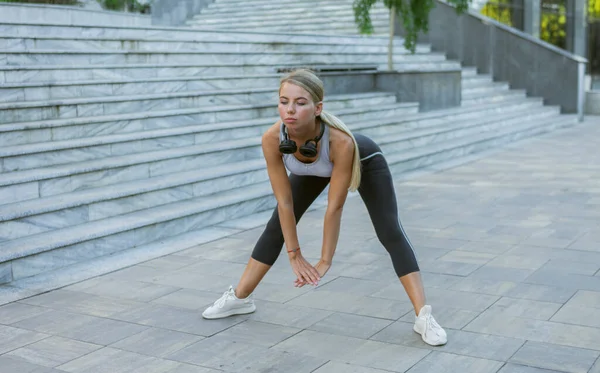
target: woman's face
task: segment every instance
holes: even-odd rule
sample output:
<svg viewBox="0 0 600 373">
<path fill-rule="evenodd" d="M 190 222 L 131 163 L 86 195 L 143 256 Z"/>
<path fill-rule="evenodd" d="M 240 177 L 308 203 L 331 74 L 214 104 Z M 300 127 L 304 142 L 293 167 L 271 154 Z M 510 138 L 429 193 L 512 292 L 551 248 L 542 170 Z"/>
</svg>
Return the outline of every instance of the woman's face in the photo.
<svg viewBox="0 0 600 373">
<path fill-rule="evenodd" d="M 313 129 L 316 116 L 320 115 L 322 107 L 322 103 L 315 104 L 310 95 L 305 89 L 291 83 L 286 82 L 281 87 L 278 109 L 281 120 L 284 122 L 290 136 L 301 136 Z"/>
</svg>

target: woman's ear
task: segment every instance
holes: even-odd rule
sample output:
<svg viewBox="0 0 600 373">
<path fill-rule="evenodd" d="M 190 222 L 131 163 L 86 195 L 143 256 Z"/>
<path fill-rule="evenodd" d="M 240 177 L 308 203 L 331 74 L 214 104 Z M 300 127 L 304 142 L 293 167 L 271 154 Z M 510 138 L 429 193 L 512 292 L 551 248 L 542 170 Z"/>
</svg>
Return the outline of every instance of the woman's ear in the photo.
<svg viewBox="0 0 600 373">
<path fill-rule="evenodd" d="M 315 105 L 316 110 L 315 111 L 315 116 L 319 116 L 321 114 L 323 107 L 323 102 L 321 101 Z"/>
</svg>

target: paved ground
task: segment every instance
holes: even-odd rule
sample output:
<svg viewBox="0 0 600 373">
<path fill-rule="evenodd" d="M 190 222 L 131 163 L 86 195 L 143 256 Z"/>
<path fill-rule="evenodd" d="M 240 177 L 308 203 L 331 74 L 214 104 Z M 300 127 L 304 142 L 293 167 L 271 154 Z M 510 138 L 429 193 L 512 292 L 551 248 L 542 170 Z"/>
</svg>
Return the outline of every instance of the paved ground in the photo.
<svg viewBox="0 0 600 373">
<path fill-rule="evenodd" d="M 203 320 L 199 313 L 239 279 L 253 244 L 261 232 L 259 228 L 54 291 L 0 307 L 0 373 L 98 372 L 115 373 L 301 372 L 332 373 L 422 372 L 535 373 L 555 371 L 600 373 L 600 151 L 600 119 L 593 123 L 516 145 L 490 157 L 437 174 L 425 175 L 397 184 L 401 218 L 417 250 L 430 303 L 439 322 L 448 329 L 449 339 L 447 346 L 434 348 L 424 344 L 412 330 L 412 309 L 382 246 L 378 242 L 359 198 L 349 200 L 343 219 L 342 233 L 333 266 L 318 288 L 293 288 L 293 276 L 286 258 L 282 256 L 256 292 L 258 311 L 252 315 L 214 321 Z M 300 223 L 300 239 L 314 262 L 319 254 L 323 209 L 308 213 Z"/>
</svg>

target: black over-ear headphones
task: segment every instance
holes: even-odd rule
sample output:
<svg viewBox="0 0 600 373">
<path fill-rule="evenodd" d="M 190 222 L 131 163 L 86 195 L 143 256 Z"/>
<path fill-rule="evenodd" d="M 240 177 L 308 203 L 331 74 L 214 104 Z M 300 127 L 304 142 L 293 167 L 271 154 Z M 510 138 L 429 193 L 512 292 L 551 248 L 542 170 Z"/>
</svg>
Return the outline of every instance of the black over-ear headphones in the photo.
<svg viewBox="0 0 600 373">
<path fill-rule="evenodd" d="M 321 131 L 319 135 L 313 139 L 307 140 L 304 145 L 300 146 L 300 153 L 304 156 L 310 158 L 316 157 L 317 153 L 317 144 L 323 136 L 325 129 L 325 124 L 321 120 Z M 283 124 L 281 133 L 282 132 L 284 137 L 279 146 L 280 151 L 285 154 L 292 154 L 297 151 L 297 147 L 296 143 L 288 138 L 287 130 Z"/>
</svg>

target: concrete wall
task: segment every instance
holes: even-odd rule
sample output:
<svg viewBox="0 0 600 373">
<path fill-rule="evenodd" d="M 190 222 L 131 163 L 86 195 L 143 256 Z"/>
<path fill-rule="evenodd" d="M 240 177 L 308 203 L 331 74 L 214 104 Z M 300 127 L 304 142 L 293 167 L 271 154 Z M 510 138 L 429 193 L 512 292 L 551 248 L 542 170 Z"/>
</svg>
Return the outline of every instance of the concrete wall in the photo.
<svg viewBox="0 0 600 373">
<path fill-rule="evenodd" d="M 398 102 L 419 102 L 419 111 L 423 112 L 459 106 L 461 102 L 461 72 L 460 68 L 400 71 L 317 72 L 326 87 L 326 94 L 337 94 L 371 92 L 376 91 L 395 92 Z"/>
<path fill-rule="evenodd" d="M 96 26 L 115 26 L 132 27 L 139 26 L 143 27 L 151 25 L 151 17 L 148 15 L 135 14 L 113 11 L 95 10 L 91 10 L 67 6 L 28 4 L 0 3 L 0 23 L 31 24 L 50 24 Z"/>
<path fill-rule="evenodd" d="M 587 60 L 542 41 L 527 34 L 480 15 L 471 13 L 458 15 L 453 7 L 439 0 L 430 15 L 430 27 L 429 38 L 433 51 L 444 52 L 449 59 L 460 61 L 463 65 L 477 67 L 478 72 L 490 74 L 495 81 L 508 82 L 512 89 L 523 89 L 531 96 L 543 97 L 546 104 L 560 106 L 563 113 L 582 113 L 585 92 L 583 69 Z"/>
<path fill-rule="evenodd" d="M 585 113 L 591 115 L 600 115 L 600 91 L 588 91 L 586 94 L 586 104 Z"/>
</svg>

